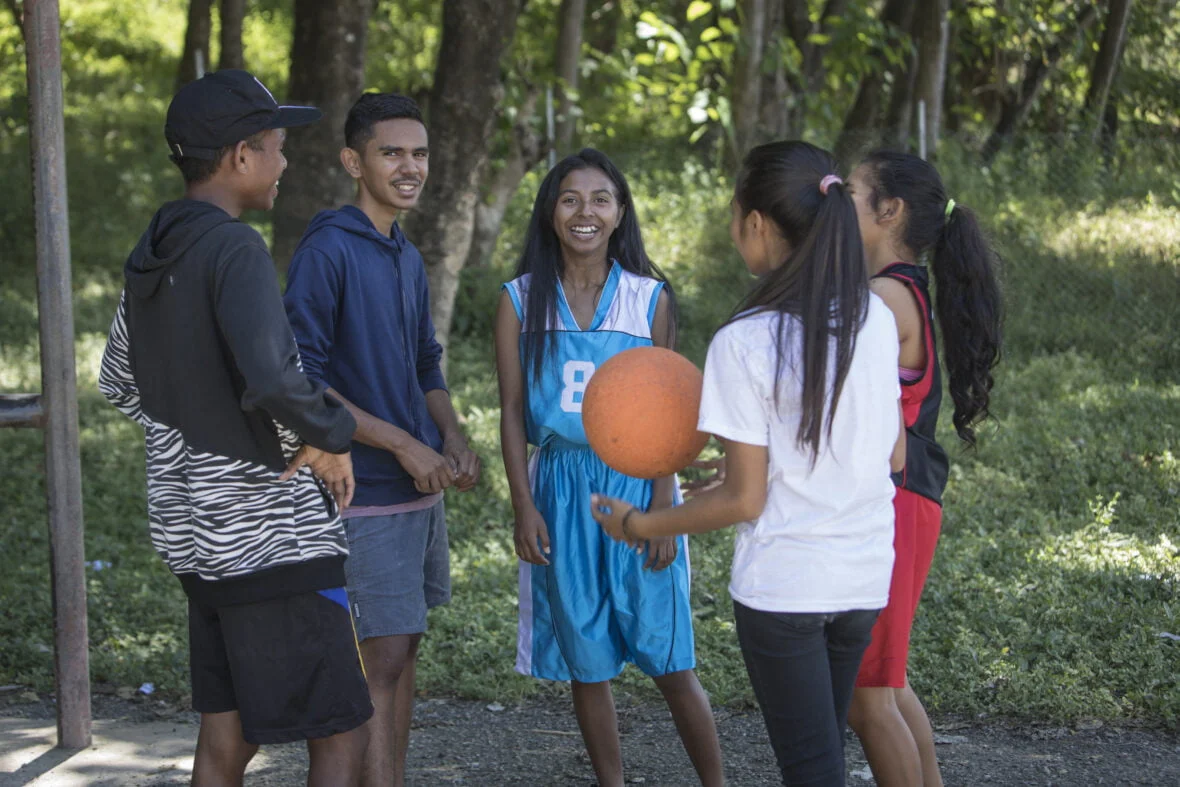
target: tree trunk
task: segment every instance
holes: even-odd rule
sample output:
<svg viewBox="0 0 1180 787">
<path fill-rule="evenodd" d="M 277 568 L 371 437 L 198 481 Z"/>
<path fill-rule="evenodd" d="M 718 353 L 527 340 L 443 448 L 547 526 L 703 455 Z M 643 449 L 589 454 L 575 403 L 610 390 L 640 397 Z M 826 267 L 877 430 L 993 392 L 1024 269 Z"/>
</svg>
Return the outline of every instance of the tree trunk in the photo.
<svg viewBox="0 0 1180 787">
<path fill-rule="evenodd" d="M 521 7 L 521 0 L 444 0 L 442 36 L 430 99 L 430 125 L 438 131 L 432 136 L 431 175 L 407 232 L 421 250 L 427 267 L 433 319 L 438 341 L 445 347 L 448 341 L 459 277 L 470 249 L 481 182 L 486 166 L 500 92 L 501 59 L 511 42 Z"/>
<path fill-rule="evenodd" d="M 827 0 L 819 19 L 812 27 L 800 48 L 804 55 L 804 71 L 806 88 L 809 95 L 815 95 L 820 92 L 825 74 L 823 59 L 831 43 L 815 43 L 809 40 L 811 33 L 831 35 L 831 22 L 839 23 L 846 10 L 847 0 Z M 796 3 L 805 7 L 807 3 Z"/>
<path fill-rule="evenodd" d="M 1028 67 L 1018 93 L 1006 99 L 996 126 L 982 148 L 981 156 L 984 163 L 990 163 L 1008 138 L 1023 123 L 1043 88 L 1048 75 L 1061 59 L 1070 40 L 1080 35 L 1096 21 L 1097 13 L 1094 7 L 1087 5 L 1078 15 L 1074 28 L 1064 34 L 1043 52 L 1036 55 Z"/>
<path fill-rule="evenodd" d="M 589 15 L 589 19 L 584 34 L 587 42 L 591 48 L 606 55 L 612 54 L 616 51 L 619 27 L 625 16 L 620 2 L 616 0 L 598 0 Z"/>
<path fill-rule="evenodd" d="M 209 45 L 211 30 L 211 8 L 213 0 L 190 0 L 183 51 L 179 67 L 176 85 L 177 89 L 200 77 L 209 67 Z"/>
<path fill-rule="evenodd" d="M 219 0 L 220 42 L 219 69 L 241 69 L 245 67 L 242 37 L 242 30 L 246 6 L 246 0 Z"/>
<path fill-rule="evenodd" d="M 1114 165 L 1116 151 L 1116 140 L 1119 122 L 1117 93 L 1107 101 L 1103 115 L 1099 140 L 1103 154 L 1104 164 L 1108 170 Z"/>
<path fill-rule="evenodd" d="M 559 103 L 555 145 L 559 156 L 570 154 L 577 121 L 573 113 L 578 87 L 586 4 L 586 0 L 563 0 L 559 11 L 560 29 L 557 41 L 555 67 L 556 76 L 559 81 Z"/>
<path fill-rule="evenodd" d="M 771 0 L 767 6 L 763 50 L 765 59 L 773 64 L 772 68 L 763 67 L 759 95 L 760 105 L 756 143 L 785 138 L 789 135 L 791 116 L 789 101 L 791 93 L 786 70 L 787 54 L 784 50 L 781 33 L 785 23 L 785 0 Z"/>
<path fill-rule="evenodd" d="M 466 265 L 470 267 L 484 265 L 491 261 L 505 212 L 526 173 L 544 158 L 546 147 L 542 138 L 535 130 L 532 121 L 535 115 L 539 91 L 535 88 L 530 90 L 516 115 L 517 119 L 512 130 L 509 151 L 502 168 L 493 178 L 487 190 L 488 195 L 476 205 L 474 233 Z"/>
<path fill-rule="evenodd" d="M 921 0 L 915 19 L 914 27 L 918 54 L 918 68 L 914 92 L 915 111 L 924 101 L 925 117 L 926 149 L 930 155 L 935 152 L 939 138 L 946 70 L 946 58 L 949 30 L 949 0 Z"/>
<path fill-rule="evenodd" d="M 767 0 L 740 0 L 740 35 L 733 71 L 732 115 L 735 156 L 739 159 L 745 154 L 755 136 L 761 104 L 761 68 L 766 40 Z"/>
<path fill-rule="evenodd" d="M 808 100 L 821 92 L 826 71 L 823 57 L 831 44 L 814 42 L 811 36 L 821 34 L 831 36 L 833 25 L 840 25 L 848 0 L 827 0 L 817 21 L 811 22 L 809 3 L 799 0 L 772 0 L 784 4 L 782 13 L 783 27 L 800 53 L 801 61 L 796 78 L 787 80 L 787 87 L 794 91 L 799 100 L 789 124 L 789 133 L 793 136 L 803 136 Z M 779 31 L 775 30 L 770 34 L 777 36 Z"/>
<path fill-rule="evenodd" d="M 847 115 L 840 135 L 835 146 L 835 153 L 839 161 L 848 164 L 870 147 L 881 142 L 877 139 L 881 110 L 881 100 L 886 83 L 886 74 L 890 71 L 885 51 L 882 46 L 873 52 L 874 70 L 862 79 L 855 99 Z M 888 0 L 882 12 L 882 20 L 888 31 L 906 34 L 911 29 L 916 0 Z M 895 69 L 894 85 L 900 77 L 900 73 Z"/>
<path fill-rule="evenodd" d="M 285 271 L 297 243 L 308 222 L 318 211 L 338 206 L 352 198 L 352 182 L 339 164 L 339 152 L 343 145 L 343 126 L 349 110 L 362 91 L 367 27 L 374 0 L 339 0 L 329 3 L 318 0 L 295 0 L 294 26 L 289 85 L 285 103 L 310 104 L 320 108 L 324 116 L 317 124 L 290 130 L 285 152 L 289 162 L 274 215 L 273 254 L 279 269 Z"/>
<path fill-rule="evenodd" d="M 1093 124 L 1093 137 L 1097 139 L 1103 127 L 1103 117 L 1111 86 L 1120 61 L 1127 36 L 1133 0 L 1111 0 L 1099 49 L 1093 67 L 1091 80 L 1084 104 L 1088 122 Z"/>
<path fill-rule="evenodd" d="M 891 91 L 890 102 L 885 121 L 886 133 L 892 137 L 885 141 L 902 148 L 907 148 L 910 144 L 912 120 L 919 59 L 916 50 L 910 53 L 906 66 L 895 74 L 895 79 Z"/>
</svg>

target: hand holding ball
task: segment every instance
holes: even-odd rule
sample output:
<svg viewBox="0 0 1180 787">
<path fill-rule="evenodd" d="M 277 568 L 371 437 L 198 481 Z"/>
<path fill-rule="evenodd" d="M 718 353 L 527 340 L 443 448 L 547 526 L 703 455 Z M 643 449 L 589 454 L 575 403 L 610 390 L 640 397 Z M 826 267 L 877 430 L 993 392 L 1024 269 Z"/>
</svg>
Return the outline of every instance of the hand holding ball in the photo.
<svg viewBox="0 0 1180 787">
<path fill-rule="evenodd" d="M 595 371 L 584 393 L 582 404 L 583 425 L 591 448 L 609 467 L 628 476 L 651 479 L 668 476 L 684 468 L 698 456 L 709 436 L 696 429 L 703 381 L 702 373 L 692 362 L 671 350 L 657 347 L 642 347 L 627 350 L 612 357 Z"/>
</svg>

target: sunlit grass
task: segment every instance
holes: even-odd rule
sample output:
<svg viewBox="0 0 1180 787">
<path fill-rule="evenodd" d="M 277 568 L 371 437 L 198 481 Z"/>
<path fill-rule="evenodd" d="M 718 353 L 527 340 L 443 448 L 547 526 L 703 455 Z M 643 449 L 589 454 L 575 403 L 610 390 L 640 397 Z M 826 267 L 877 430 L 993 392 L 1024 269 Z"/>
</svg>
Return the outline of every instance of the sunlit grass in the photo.
<svg viewBox="0 0 1180 787">
<path fill-rule="evenodd" d="M 1108 268 L 1118 268 L 1128 256 L 1175 268 L 1180 267 L 1180 208 L 1161 205 L 1149 199 L 1133 204 L 1123 204 L 1107 208 L 1094 207 L 1065 216 L 1055 232 L 1047 233 L 1043 239 L 1047 248 L 1060 255 L 1082 255 Z"/>
</svg>

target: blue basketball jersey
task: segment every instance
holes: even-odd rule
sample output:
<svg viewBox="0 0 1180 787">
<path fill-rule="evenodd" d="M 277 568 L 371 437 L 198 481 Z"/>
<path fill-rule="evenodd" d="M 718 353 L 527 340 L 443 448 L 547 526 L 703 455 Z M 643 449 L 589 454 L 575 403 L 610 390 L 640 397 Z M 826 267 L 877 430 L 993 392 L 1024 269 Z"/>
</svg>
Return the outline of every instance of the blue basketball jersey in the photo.
<svg viewBox="0 0 1180 787">
<path fill-rule="evenodd" d="M 589 502 L 592 493 L 609 494 L 646 510 L 651 500 L 652 482 L 625 476 L 607 467 L 589 448 L 582 423 L 582 398 L 595 369 L 622 350 L 652 345 L 651 330 L 662 282 L 625 271 L 613 262 L 590 327 L 583 331 L 577 324 L 562 289 L 558 287 L 556 321 L 548 326 L 554 347 L 538 377 L 525 363 L 527 440 L 538 447 L 530 461 L 530 484 L 535 504 L 546 523 L 551 547 L 549 566 L 520 562 L 517 671 L 543 679 L 597 682 L 613 679 L 629 661 L 654 678 L 695 667 L 693 630 L 690 603 L 687 540 L 681 536 L 677 558 L 661 572 L 643 568 L 647 555 L 637 555 L 630 545 L 613 541 L 593 520 Z M 504 285 L 522 322 L 521 353 L 529 279 L 526 275 Z"/>
<path fill-rule="evenodd" d="M 595 369 L 611 357 L 629 348 L 652 346 L 651 330 L 662 282 L 625 271 L 616 261 L 612 263 L 594 319 L 586 331 L 578 326 L 561 287 L 557 287 L 558 305 L 555 325 L 549 325 L 550 341 L 556 341 L 555 351 L 545 357 L 545 365 L 539 378 L 534 376 L 531 364 L 523 370 L 526 380 L 526 435 L 529 443 L 542 447 L 554 439 L 581 445 L 588 444 L 582 422 L 582 397 Z M 522 324 L 520 346 L 523 359 L 524 343 L 524 315 L 530 276 L 525 275 L 504 285 Z"/>
</svg>

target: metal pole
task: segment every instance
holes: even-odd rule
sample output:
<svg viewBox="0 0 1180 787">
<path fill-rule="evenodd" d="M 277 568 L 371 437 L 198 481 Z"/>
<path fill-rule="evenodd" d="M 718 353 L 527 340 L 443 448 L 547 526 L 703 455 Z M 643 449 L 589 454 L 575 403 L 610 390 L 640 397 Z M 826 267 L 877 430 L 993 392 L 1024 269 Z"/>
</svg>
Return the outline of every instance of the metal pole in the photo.
<svg viewBox="0 0 1180 787">
<path fill-rule="evenodd" d="M 44 419 L 44 413 L 40 396 L 35 394 L 0 394 L 0 427 L 28 427 L 43 428 L 45 424 Z"/>
<path fill-rule="evenodd" d="M 917 110 L 918 120 L 919 154 L 924 161 L 927 157 L 926 105 L 925 99 L 918 100 Z"/>
<path fill-rule="evenodd" d="M 91 744 L 91 716 L 88 662 L 88 638 L 73 324 L 58 0 L 27 0 L 23 3 L 30 110 L 30 134 L 33 178 L 43 402 L 45 411 L 46 483 L 50 539 L 59 747 L 82 748 Z"/>
</svg>

